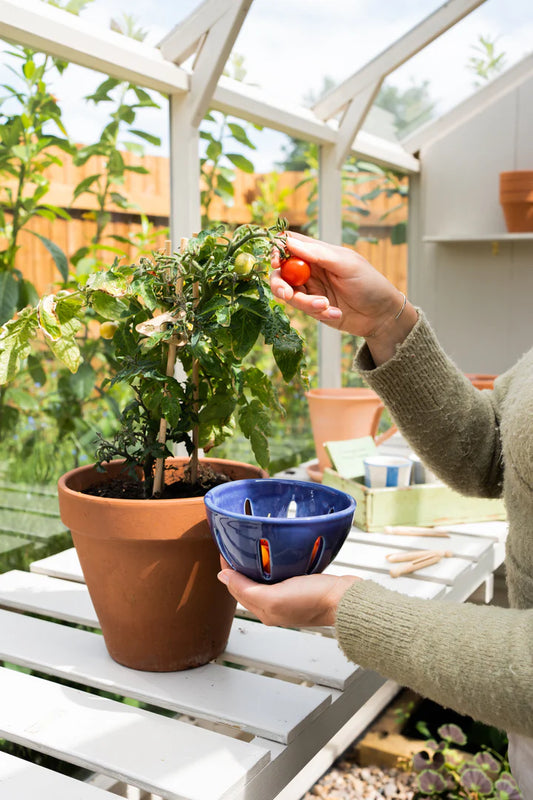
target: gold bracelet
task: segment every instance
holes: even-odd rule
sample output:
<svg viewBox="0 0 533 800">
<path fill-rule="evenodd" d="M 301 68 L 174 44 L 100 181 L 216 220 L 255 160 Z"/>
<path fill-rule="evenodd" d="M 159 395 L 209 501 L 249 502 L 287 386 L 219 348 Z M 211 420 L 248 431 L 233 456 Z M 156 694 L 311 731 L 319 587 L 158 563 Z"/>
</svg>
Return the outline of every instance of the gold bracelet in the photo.
<svg viewBox="0 0 533 800">
<path fill-rule="evenodd" d="M 397 314 L 390 318 L 393 322 L 394 321 L 398 320 L 402 314 L 406 306 L 407 298 L 405 294 L 401 292 L 403 299 L 402 305 L 400 309 Z M 366 339 L 370 338 L 374 338 L 379 332 L 390 320 L 386 320 L 383 324 L 369 334 L 365 336 Z"/>
</svg>

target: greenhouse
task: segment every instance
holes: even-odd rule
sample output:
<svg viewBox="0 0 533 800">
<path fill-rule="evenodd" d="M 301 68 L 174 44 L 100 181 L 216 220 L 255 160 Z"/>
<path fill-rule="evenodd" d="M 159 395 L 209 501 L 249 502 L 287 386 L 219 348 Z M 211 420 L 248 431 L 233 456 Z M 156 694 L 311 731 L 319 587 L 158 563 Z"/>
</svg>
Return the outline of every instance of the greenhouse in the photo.
<svg viewBox="0 0 533 800">
<path fill-rule="evenodd" d="M 131 800 L 296 800 L 362 796 L 533 798 L 532 659 L 533 553 L 531 549 L 530 315 L 526 306 L 533 232 L 533 54 L 530 49 L 533 20 L 524 0 L 414 0 L 404 5 L 292 0 L 181 0 L 179 4 L 90 0 L 0 0 L 1 76 L 0 172 L 0 695 L 0 800 L 127 797 Z"/>
</svg>

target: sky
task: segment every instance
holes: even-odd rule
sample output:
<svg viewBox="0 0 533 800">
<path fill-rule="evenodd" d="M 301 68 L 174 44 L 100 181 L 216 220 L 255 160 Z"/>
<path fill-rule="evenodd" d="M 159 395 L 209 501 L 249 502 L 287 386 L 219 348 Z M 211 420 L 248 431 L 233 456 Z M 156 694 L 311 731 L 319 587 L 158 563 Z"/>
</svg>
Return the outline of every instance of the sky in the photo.
<svg viewBox="0 0 533 800">
<path fill-rule="evenodd" d="M 257 85 L 274 99 L 302 103 L 309 92 L 319 93 L 326 75 L 340 83 L 439 7 L 442 0 L 366 0 L 254 0 L 233 50 L 244 56 L 247 82 Z M 389 82 L 401 88 L 426 80 L 438 114 L 443 113 L 472 92 L 474 77 L 466 66 L 480 35 L 496 40 L 497 51 L 505 53 L 505 66 L 509 67 L 531 52 L 533 39 L 533 8 L 530 0 L 487 0 L 480 7 L 389 76 Z M 171 28 L 182 20 L 199 4 L 198 0 L 122 0 L 94 0 L 81 16 L 92 24 L 108 26 L 112 17 L 120 18 L 126 9 L 147 32 L 147 42 L 155 46 Z M 69 97 L 62 105 L 67 127 L 75 141 L 84 141 L 97 137 L 104 120 L 103 111 L 82 101 L 83 96 L 91 92 L 102 78 L 87 70 L 71 66 L 57 88 L 58 97 Z M 252 137 L 258 148 L 252 157 L 257 171 L 268 171 L 280 157 L 285 137 L 277 133 L 253 131 Z M 167 119 L 165 103 L 162 112 L 145 112 L 137 125 L 163 138 L 162 156 L 168 153 Z"/>
</svg>

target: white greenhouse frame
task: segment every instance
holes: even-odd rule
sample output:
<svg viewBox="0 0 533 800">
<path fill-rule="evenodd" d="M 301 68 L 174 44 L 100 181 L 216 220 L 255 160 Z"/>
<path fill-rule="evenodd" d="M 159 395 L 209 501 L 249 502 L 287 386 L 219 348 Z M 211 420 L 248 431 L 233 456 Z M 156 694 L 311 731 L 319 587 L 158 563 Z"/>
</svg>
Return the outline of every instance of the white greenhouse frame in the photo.
<svg viewBox="0 0 533 800">
<path fill-rule="evenodd" d="M 483 3 L 486 0 L 449 0 L 400 39 L 330 92 L 311 109 L 274 104 L 258 90 L 220 76 L 253 0 L 205 0 L 155 47 L 128 38 L 109 30 L 104 30 L 62 10 L 36 0 L 0 0 L 0 37 L 34 48 L 88 68 L 159 91 L 169 96 L 171 215 L 172 242 L 200 228 L 200 193 L 198 177 L 199 125 L 209 107 L 319 145 L 319 227 L 321 239 L 341 244 L 341 167 L 350 153 L 414 176 L 420 171 L 420 159 L 412 153 L 419 150 L 424 134 L 415 134 L 410 149 L 367 133 L 360 129 L 385 77 Z M 319 383 L 323 386 L 341 386 L 341 356 L 340 333 L 320 325 L 319 350 Z M 194 67 L 188 71 L 180 65 L 194 53 Z"/>
</svg>

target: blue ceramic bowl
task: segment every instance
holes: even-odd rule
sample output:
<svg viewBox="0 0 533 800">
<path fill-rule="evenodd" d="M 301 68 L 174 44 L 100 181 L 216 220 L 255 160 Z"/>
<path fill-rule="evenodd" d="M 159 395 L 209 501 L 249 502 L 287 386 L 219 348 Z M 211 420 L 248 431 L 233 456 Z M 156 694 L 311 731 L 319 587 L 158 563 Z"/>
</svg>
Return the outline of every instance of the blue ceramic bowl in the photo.
<svg viewBox="0 0 533 800">
<path fill-rule="evenodd" d="M 333 488 L 310 482 L 281 479 L 235 480 L 218 486 L 207 492 L 204 498 L 209 526 L 220 552 L 232 568 L 259 582 L 274 583 L 294 576 L 321 572 L 334 559 L 345 540 L 352 525 L 356 502 L 350 495 Z"/>
</svg>

